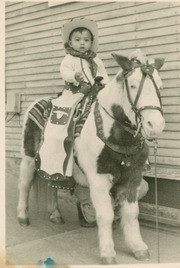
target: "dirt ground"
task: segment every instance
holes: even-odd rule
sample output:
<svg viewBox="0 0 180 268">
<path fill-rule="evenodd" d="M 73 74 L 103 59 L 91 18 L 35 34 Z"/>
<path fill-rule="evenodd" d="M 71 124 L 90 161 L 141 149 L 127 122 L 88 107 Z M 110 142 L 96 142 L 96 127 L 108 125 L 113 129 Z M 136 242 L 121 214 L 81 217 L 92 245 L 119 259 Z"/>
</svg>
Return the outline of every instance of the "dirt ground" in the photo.
<svg viewBox="0 0 180 268">
<path fill-rule="evenodd" d="M 49 221 L 45 203 L 43 210 L 38 212 L 33 200 L 33 192 L 30 193 L 29 211 L 31 224 L 27 227 L 23 227 L 19 225 L 16 216 L 16 210 L 18 198 L 18 172 L 19 161 L 16 161 L 15 166 L 8 163 L 6 167 L 6 247 L 9 259 L 13 260 L 17 264 L 21 265 L 30 263 L 37 264 L 45 262 L 48 258 L 52 260 L 57 264 L 80 265 L 96 265 L 100 264 L 97 234 L 97 227 L 88 229 L 79 226 L 75 199 L 73 196 L 71 200 L 65 201 L 59 200 L 59 204 L 61 208 L 62 213 L 66 223 L 62 225 L 55 225 Z M 117 253 L 117 264 L 153 264 L 157 263 L 157 236 L 154 229 L 143 226 L 141 226 L 141 232 L 144 240 L 148 245 L 151 257 L 150 261 L 142 262 L 136 260 L 129 251 L 124 242 L 121 230 L 117 229 L 113 233 L 115 245 L 115 249 Z M 159 233 L 160 257 L 160 263 L 180 263 L 180 233 L 161 231 Z"/>
</svg>

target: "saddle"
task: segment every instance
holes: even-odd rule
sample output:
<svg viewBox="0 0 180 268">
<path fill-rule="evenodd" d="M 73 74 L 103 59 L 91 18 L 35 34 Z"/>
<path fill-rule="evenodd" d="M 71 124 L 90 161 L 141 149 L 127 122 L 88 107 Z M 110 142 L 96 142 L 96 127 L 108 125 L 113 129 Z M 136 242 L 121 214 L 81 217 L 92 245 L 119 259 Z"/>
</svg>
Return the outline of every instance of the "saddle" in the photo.
<svg viewBox="0 0 180 268">
<path fill-rule="evenodd" d="M 53 98 L 49 99 L 45 98 L 36 103 L 33 108 L 29 112 L 29 119 L 30 117 L 42 131 L 42 136 L 40 148 L 35 157 L 35 167 L 36 171 L 41 178 L 48 180 L 48 185 L 54 188 L 66 189 L 72 191 L 74 190 L 76 183 L 71 173 L 73 161 L 72 150 L 75 137 L 76 139 L 80 134 L 84 124 L 91 110 L 92 103 L 95 101 L 98 92 L 105 86 L 101 84 L 102 78 L 96 78 L 95 83 L 92 88 L 91 91 L 79 99 L 78 98 L 74 108 L 70 112 L 68 109 L 70 108 L 60 107 L 55 105 L 57 99 L 62 97 Z M 67 127 L 66 135 L 65 133 L 63 142 L 64 150 L 64 155 L 58 152 L 57 159 L 55 155 L 53 161 L 50 156 L 48 156 L 48 150 L 50 151 L 50 155 L 52 155 L 51 149 L 47 149 L 49 145 L 43 150 L 44 142 L 43 138 L 47 130 L 48 125 L 50 121 L 54 124 L 54 129 L 55 133 L 59 124 L 59 132 L 57 132 L 56 136 L 63 131 Z M 60 164 L 62 168 L 61 172 L 49 172 L 46 166 L 50 165 L 50 169 L 54 162 L 57 162 L 56 166 Z M 46 153 L 46 158 L 47 159 L 43 160 L 43 152 Z M 62 113 L 60 117 L 58 117 L 58 113 Z M 45 143 L 51 143 L 51 140 L 49 140 Z"/>
</svg>

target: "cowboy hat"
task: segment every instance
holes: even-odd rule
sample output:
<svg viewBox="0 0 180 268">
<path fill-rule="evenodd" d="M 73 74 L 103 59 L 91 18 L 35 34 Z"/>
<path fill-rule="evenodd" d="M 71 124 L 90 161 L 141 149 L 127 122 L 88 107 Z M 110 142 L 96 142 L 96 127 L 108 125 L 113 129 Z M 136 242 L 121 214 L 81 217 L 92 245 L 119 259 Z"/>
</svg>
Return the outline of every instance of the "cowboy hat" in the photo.
<svg viewBox="0 0 180 268">
<path fill-rule="evenodd" d="M 63 42 L 64 44 L 68 42 L 69 40 L 69 36 L 72 31 L 77 28 L 82 27 L 87 28 L 92 34 L 94 38 L 92 45 L 91 50 L 95 52 L 97 51 L 98 43 L 98 31 L 97 24 L 92 20 L 87 19 L 83 18 L 74 18 L 76 19 L 71 19 L 69 22 L 65 23 L 62 27 L 62 36 Z"/>
</svg>

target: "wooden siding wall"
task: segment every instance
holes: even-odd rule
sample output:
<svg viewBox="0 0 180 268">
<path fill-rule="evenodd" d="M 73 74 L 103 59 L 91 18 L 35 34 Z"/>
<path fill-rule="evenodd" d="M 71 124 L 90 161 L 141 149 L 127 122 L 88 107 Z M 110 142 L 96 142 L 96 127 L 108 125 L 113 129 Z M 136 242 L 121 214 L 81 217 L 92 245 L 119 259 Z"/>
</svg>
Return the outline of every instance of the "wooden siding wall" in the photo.
<svg viewBox="0 0 180 268">
<path fill-rule="evenodd" d="M 146 55 L 166 57 L 166 61 L 160 73 L 163 80 L 164 88 L 162 91 L 162 99 L 166 122 L 166 128 L 159 140 L 159 148 L 157 154 L 157 163 L 173 166 L 180 166 L 180 65 L 180 2 L 73 2 L 66 4 L 53 7 L 48 7 L 48 2 L 6 2 L 6 91 L 18 90 L 21 94 L 21 113 L 8 122 L 6 126 L 6 153 L 7 157 L 20 157 L 20 151 L 22 124 L 25 111 L 32 101 L 42 96 L 53 95 L 61 90 L 63 83 L 60 76 L 59 67 L 61 61 L 65 54 L 63 48 L 60 29 L 65 22 L 74 17 L 80 17 L 84 16 L 97 21 L 99 30 L 99 55 L 102 59 L 107 69 L 108 75 L 113 76 L 118 70 L 117 65 L 111 57 L 111 52 L 119 51 L 128 55 L 131 52 L 137 48 L 141 48 Z"/>
</svg>

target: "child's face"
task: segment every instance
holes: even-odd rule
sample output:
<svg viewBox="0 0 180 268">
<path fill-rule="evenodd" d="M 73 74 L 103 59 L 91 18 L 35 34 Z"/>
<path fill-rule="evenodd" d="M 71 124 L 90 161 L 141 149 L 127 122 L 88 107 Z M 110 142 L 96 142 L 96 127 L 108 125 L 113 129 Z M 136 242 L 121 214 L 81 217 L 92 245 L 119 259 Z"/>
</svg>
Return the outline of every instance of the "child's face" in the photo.
<svg viewBox="0 0 180 268">
<path fill-rule="evenodd" d="M 84 30 L 81 32 L 78 31 L 73 33 L 71 37 L 71 40 L 69 40 L 69 44 L 73 49 L 82 53 L 84 53 L 90 49 L 92 44 L 91 35 L 91 34 L 88 30 Z"/>
</svg>

